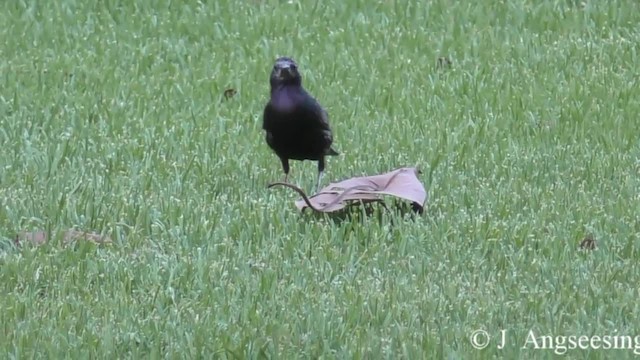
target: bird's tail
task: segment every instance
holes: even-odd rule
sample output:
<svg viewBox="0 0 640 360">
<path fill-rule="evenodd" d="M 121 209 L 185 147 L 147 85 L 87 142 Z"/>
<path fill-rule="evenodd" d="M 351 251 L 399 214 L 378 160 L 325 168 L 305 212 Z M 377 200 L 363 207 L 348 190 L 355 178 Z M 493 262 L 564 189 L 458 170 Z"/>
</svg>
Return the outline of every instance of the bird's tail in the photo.
<svg viewBox="0 0 640 360">
<path fill-rule="evenodd" d="M 326 155 L 329 156 L 336 156 L 341 154 L 337 152 L 337 151 L 330 147 L 327 152 Z"/>
</svg>

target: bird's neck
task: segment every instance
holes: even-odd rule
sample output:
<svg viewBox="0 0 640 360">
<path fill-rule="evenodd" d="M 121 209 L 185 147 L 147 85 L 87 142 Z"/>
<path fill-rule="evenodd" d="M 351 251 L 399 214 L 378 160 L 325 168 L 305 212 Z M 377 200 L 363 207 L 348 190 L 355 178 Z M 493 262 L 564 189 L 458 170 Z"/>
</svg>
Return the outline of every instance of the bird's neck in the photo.
<svg viewBox="0 0 640 360">
<path fill-rule="evenodd" d="M 271 92 L 271 103 L 277 110 L 282 111 L 290 111 L 294 109 L 301 100 L 302 88 L 299 86 L 285 85 L 281 85 L 277 87 L 272 87 Z"/>
<path fill-rule="evenodd" d="M 302 85 L 298 84 L 284 83 L 285 84 L 282 83 L 278 84 L 271 84 L 271 95 L 275 94 L 276 93 L 293 93 L 300 92 L 301 89 L 302 91 Z"/>
</svg>

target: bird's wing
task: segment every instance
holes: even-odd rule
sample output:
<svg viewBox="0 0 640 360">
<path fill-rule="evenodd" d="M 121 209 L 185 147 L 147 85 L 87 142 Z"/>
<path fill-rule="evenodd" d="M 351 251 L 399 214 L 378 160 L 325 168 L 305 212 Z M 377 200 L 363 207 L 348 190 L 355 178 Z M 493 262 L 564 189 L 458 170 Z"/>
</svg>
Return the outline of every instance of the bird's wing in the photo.
<svg viewBox="0 0 640 360">
<path fill-rule="evenodd" d="M 327 111 L 318 104 L 320 114 L 320 120 L 321 126 L 325 129 L 330 131 L 329 118 Z"/>
<path fill-rule="evenodd" d="M 304 107 L 306 111 L 310 112 L 310 117 L 314 119 L 317 125 L 321 130 L 327 144 L 331 144 L 333 140 L 332 133 L 329 122 L 329 117 L 327 111 L 321 106 L 317 100 L 307 93 L 305 91 L 306 103 Z"/>
<path fill-rule="evenodd" d="M 330 147 L 330 146 L 333 142 L 333 138 L 329 123 L 329 117 L 327 111 L 318 104 L 320 122 L 319 122 L 322 129 L 322 132 L 326 142 L 329 145 L 326 147 Z"/>
<path fill-rule="evenodd" d="M 263 116 L 262 119 L 263 123 L 262 128 L 267 131 L 270 127 L 272 120 L 273 122 L 272 115 L 272 105 L 269 103 L 267 103 L 264 108 L 263 112 Z"/>
<path fill-rule="evenodd" d="M 268 131 L 272 129 L 278 120 L 278 116 L 271 102 L 268 102 L 266 106 L 265 104 L 264 110 L 262 114 L 262 129 Z"/>
<path fill-rule="evenodd" d="M 275 146 L 274 139 L 272 131 L 273 131 L 273 126 L 276 119 L 272 105 L 269 102 L 265 107 L 263 113 L 263 123 L 262 127 L 265 132 L 265 139 L 268 145 L 272 148 Z"/>
<path fill-rule="evenodd" d="M 325 137 L 325 141 L 330 145 L 332 144 L 333 140 L 332 132 L 329 125 L 328 118 L 328 113 L 322 108 L 319 109 L 321 110 L 320 123 L 322 128 L 323 136 Z"/>
<path fill-rule="evenodd" d="M 314 116 L 313 117 L 317 119 L 319 126 L 324 130 L 329 130 L 330 132 L 329 117 L 327 111 L 320 105 L 318 101 L 309 94 L 305 94 L 307 97 L 307 104 L 306 108 L 312 111 Z"/>
</svg>

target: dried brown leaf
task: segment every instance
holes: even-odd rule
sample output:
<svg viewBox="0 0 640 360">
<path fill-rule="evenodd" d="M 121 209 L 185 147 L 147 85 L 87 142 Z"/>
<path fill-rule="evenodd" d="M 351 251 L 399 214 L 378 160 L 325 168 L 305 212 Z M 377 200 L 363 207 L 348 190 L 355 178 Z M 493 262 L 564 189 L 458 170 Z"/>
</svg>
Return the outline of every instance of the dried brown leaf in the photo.
<svg viewBox="0 0 640 360">
<path fill-rule="evenodd" d="M 296 201 L 295 206 L 303 212 L 306 208 L 321 212 L 333 212 L 341 210 L 353 204 L 379 202 L 383 201 L 384 194 L 410 201 L 416 211 L 421 213 L 427 198 L 427 193 L 423 185 L 417 177 L 418 172 L 417 168 L 401 168 L 384 174 L 351 178 L 337 183 L 331 183 L 312 196 L 307 197 L 303 190 L 293 185 L 284 183 L 275 183 L 268 186 L 272 187 L 278 185 L 285 186 L 293 189 L 301 195 L 302 199 Z"/>
</svg>

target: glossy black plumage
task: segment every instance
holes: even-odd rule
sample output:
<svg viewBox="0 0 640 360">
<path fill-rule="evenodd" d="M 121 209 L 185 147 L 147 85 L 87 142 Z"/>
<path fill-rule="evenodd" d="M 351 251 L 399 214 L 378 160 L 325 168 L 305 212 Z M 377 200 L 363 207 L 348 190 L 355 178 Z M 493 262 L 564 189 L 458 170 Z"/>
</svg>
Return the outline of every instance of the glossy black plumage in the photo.
<svg viewBox="0 0 640 360">
<path fill-rule="evenodd" d="M 263 128 L 266 133 L 266 142 L 280 159 L 285 176 L 286 183 L 290 169 L 289 160 L 312 160 L 318 162 L 318 175 L 316 187 L 318 190 L 325 167 L 325 156 L 340 155 L 331 146 L 333 142 L 332 132 L 329 125 L 327 113 L 317 101 L 303 88 L 301 76 L 298 71 L 296 63 L 290 58 L 282 57 L 277 59 L 270 76 L 271 96 L 264 109 L 263 118 Z"/>
</svg>

